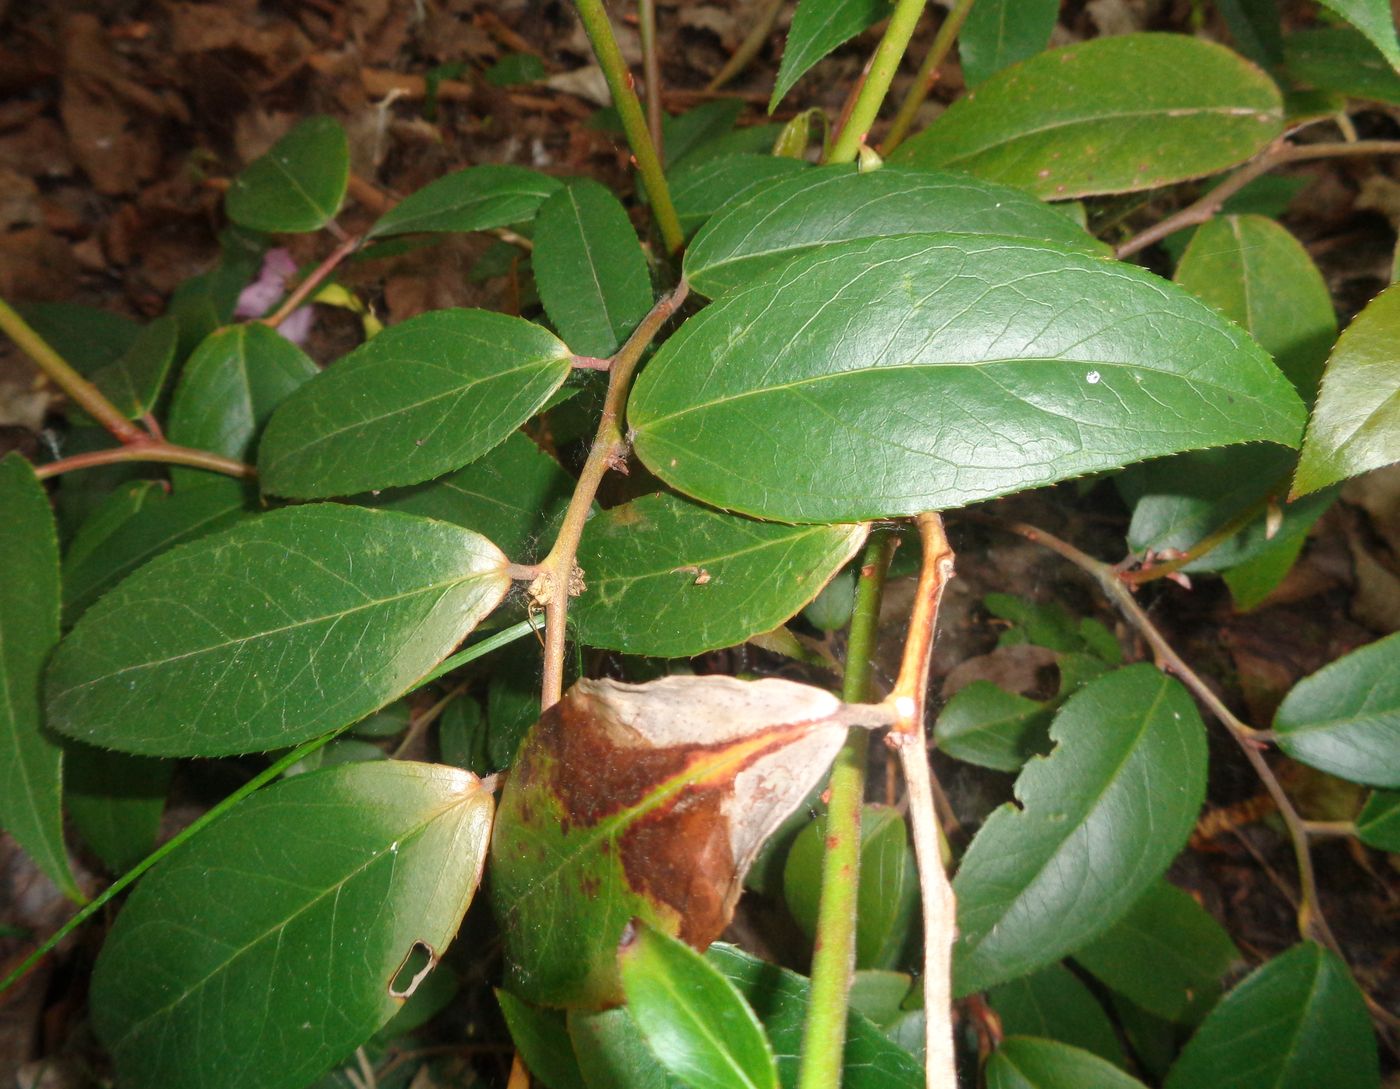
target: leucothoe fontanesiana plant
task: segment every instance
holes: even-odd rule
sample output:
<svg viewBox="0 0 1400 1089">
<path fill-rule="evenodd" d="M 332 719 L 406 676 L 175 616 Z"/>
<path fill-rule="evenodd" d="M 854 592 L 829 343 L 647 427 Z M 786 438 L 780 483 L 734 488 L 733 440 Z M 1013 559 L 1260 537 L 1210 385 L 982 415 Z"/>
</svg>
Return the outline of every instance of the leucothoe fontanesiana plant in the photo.
<svg viewBox="0 0 1400 1089">
<path fill-rule="evenodd" d="M 1057 4 L 960 0 L 946 13 L 910 94 L 888 126 L 878 115 L 924 6 L 800 0 L 788 34 L 773 105 L 824 55 L 884 17 L 875 52 L 818 157 L 808 151 L 812 110 L 786 126 L 730 130 L 737 112 L 720 100 L 688 126 L 662 114 L 654 63 L 644 112 L 599 0 L 577 3 L 632 153 L 653 236 L 643 245 L 622 202 L 600 183 L 499 164 L 468 166 L 392 203 L 355 235 L 337 224 L 350 182 L 345 131 L 331 117 L 309 117 L 232 181 L 225 208 L 254 251 L 282 232 L 326 232 L 326 255 L 265 318 L 237 323 L 180 306 L 141 329 L 106 326 L 106 355 L 66 359 L 52 345 L 75 312 L 0 305 L 0 325 L 71 400 L 74 432 L 114 439 L 36 466 L 14 454 L 0 464 L 6 578 L 0 590 L 0 820 L 82 910 L 7 981 L 136 880 L 92 971 L 92 1021 L 123 1085 L 286 1088 L 377 1079 L 394 1042 L 453 999 L 462 958 L 440 965 L 487 870 L 491 913 L 473 924 L 466 962 L 492 975 L 516 1053 L 510 1084 L 573 1087 L 986 1086 L 1219 1086 L 1379 1085 L 1373 1016 L 1318 905 L 1312 837 L 1270 765 L 1267 749 L 1376 790 L 1347 832 L 1380 849 L 1400 848 L 1400 635 L 1378 639 L 1297 683 L 1267 730 L 1240 720 L 1152 624 L 1134 589 L 1177 571 L 1221 572 L 1243 608 L 1277 586 L 1343 479 L 1400 459 L 1400 294 L 1382 291 L 1339 338 L 1331 300 L 1305 249 L 1274 217 L 1231 207 L 1268 173 L 1306 159 L 1395 154 L 1400 142 L 1352 138 L 1366 100 L 1400 102 L 1396 38 L 1383 3 L 1331 3 L 1349 23 L 1284 35 L 1271 4 L 1221 5 L 1238 49 L 1181 34 L 1132 34 L 1049 49 Z M 1017 775 L 1013 795 L 968 839 L 939 828 L 927 754 L 925 696 L 940 599 L 955 562 L 940 516 L 952 510 L 1044 545 L 1095 578 L 1151 660 L 1134 662 L 1104 626 L 1004 595 L 986 605 L 1058 657 L 1061 692 L 1045 703 L 978 681 L 942 707 L 932 741 L 950 759 Z M 467 308 L 432 311 L 380 330 L 323 371 L 276 328 L 354 256 L 464 231 L 492 231 L 529 256 L 540 305 L 530 318 Z M 1208 770 L 1203 708 L 1255 768 L 1296 851 L 1298 943 L 1238 980 L 1242 954 L 1211 915 L 1163 877 L 1197 822 Z M 1091 474 L 1112 475 L 1132 509 L 1128 560 L 1112 567 L 1034 525 L 996 521 L 977 503 Z M 814 941 L 808 979 L 721 942 L 747 878 L 780 898 Z M 173 762 L 254 754 L 263 766 L 247 784 L 149 855 Z M 685 660 L 748 641 L 831 678 L 831 654 L 800 632 L 848 627 L 836 684 L 691 674 Z M 884 585 L 901 539 L 919 574 L 898 679 L 882 692 L 870 668 Z M 147 470 L 91 500 L 59 546 L 49 488 L 118 462 Z M 872 729 L 899 753 L 902 807 L 866 803 Z M 970 92 L 912 136 L 922 101 L 956 43 Z M 63 814 L 118 879 L 86 902 L 63 842 Z M 568 473 L 544 440 L 560 411 L 592 413 L 581 470 Z M 599 509 L 599 483 L 633 465 L 652 474 L 625 502 Z M 584 649 L 617 652 L 628 682 L 586 677 Z M 1172 281 L 1125 260 L 1166 240 Z M 495 678 L 541 678 L 532 712 Z M 403 759 L 435 725 L 437 762 Z M 1116 195 L 1161 190 L 1146 208 Z"/>
</svg>

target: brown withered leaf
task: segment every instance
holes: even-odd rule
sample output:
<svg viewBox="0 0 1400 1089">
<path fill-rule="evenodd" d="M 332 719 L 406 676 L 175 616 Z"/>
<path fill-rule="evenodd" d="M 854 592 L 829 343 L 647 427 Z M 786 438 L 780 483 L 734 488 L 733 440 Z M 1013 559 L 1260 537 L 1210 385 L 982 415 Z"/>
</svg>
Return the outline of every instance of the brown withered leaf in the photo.
<svg viewBox="0 0 1400 1089">
<path fill-rule="evenodd" d="M 720 935 L 733 913 L 744 875 L 760 847 L 824 775 L 847 734 L 841 701 L 821 689 L 776 679 L 747 682 L 720 676 L 666 678 L 643 685 L 584 680 L 577 683 L 528 733 L 502 796 L 492 847 L 492 898 L 505 940 L 508 990 L 531 1003 L 593 1008 L 621 1000 L 615 949 L 626 922 L 634 916 L 701 949 Z"/>
</svg>

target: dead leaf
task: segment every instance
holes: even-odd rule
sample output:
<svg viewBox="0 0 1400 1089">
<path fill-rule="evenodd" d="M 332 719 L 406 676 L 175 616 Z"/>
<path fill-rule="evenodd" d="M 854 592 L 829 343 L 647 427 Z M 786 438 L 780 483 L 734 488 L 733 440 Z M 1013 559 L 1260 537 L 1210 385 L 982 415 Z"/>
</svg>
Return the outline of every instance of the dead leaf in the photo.
<svg viewBox="0 0 1400 1089">
<path fill-rule="evenodd" d="M 847 735 L 838 698 L 821 689 L 776 679 L 747 682 L 721 676 L 671 677 L 641 685 L 585 680 L 577 682 L 526 736 L 503 794 L 493 844 L 493 895 L 505 938 L 510 991 L 534 1003 L 571 1007 L 609 1004 L 619 999 L 615 951 L 621 930 L 634 915 L 702 949 L 721 934 L 733 914 L 743 878 L 761 846 L 823 776 Z"/>
</svg>

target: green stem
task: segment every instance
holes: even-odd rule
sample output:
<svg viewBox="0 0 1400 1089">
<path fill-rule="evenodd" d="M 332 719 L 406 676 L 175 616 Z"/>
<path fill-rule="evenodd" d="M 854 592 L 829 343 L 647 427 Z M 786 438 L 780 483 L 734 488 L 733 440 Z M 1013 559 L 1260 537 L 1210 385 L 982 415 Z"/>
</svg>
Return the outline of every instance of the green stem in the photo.
<svg viewBox="0 0 1400 1089">
<path fill-rule="evenodd" d="M 618 47 L 601 0 L 576 0 L 576 7 L 608 85 L 668 252 L 677 253 L 684 245 L 684 235 L 667 186 L 657 149 L 650 136 L 641 105 L 634 88 L 634 82 Z"/>
<path fill-rule="evenodd" d="M 19 980 L 65 937 L 158 862 L 246 797 L 277 777 L 285 770 L 337 737 L 347 726 L 304 743 L 282 757 L 198 818 L 122 876 L 70 919 L 0 983 L 0 994 Z M 480 657 L 534 630 L 534 625 L 526 620 L 484 640 L 449 658 L 421 683 L 426 683 L 448 671 Z"/>
<path fill-rule="evenodd" d="M 831 163 L 842 163 L 854 161 L 865 136 L 874 123 L 902 57 L 906 50 L 924 6 L 924 0 L 897 0 L 894 12 L 872 59 L 870 70 L 849 118 L 834 143 L 827 161 Z"/>
<path fill-rule="evenodd" d="M 829 783 L 826 840 L 812 972 L 811 1000 L 804 1034 L 798 1089 L 836 1089 L 841 1085 L 849 992 L 854 968 L 861 822 L 868 754 L 868 730 L 853 728 L 834 764 Z M 881 603 L 886 576 L 897 540 L 892 530 L 874 530 L 865 547 L 850 630 L 842 697 L 845 703 L 868 703 Z"/>
<path fill-rule="evenodd" d="M 961 29 L 975 0 L 958 0 L 941 25 L 925 58 L 880 147 L 880 155 L 888 155 L 902 142 L 916 118 L 919 110 L 939 78 L 941 66 Z"/>
<path fill-rule="evenodd" d="M 638 8 L 639 32 L 643 54 L 643 69 L 646 97 L 646 111 L 650 135 L 659 158 L 664 162 L 664 149 L 662 123 L 663 117 L 658 50 L 656 36 L 655 0 L 639 0 Z"/>
<path fill-rule="evenodd" d="M 150 442 L 152 437 L 132 423 L 100 391 L 65 360 L 4 300 L 0 298 L 0 327 L 41 370 L 77 404 L 121 442 L 127 444 Z"/>
<path fill-rule="evenodd" d="M 127 445 L 76 455 L 36 467 L 36 476 L 41 480 L 73 471 L 124 462 L 155 462 L 180 465 L 207 470 L 238 478 L 252 478 L 257 475 L 254 467 L 210 452 L 147 439 Z"/>
</svg>

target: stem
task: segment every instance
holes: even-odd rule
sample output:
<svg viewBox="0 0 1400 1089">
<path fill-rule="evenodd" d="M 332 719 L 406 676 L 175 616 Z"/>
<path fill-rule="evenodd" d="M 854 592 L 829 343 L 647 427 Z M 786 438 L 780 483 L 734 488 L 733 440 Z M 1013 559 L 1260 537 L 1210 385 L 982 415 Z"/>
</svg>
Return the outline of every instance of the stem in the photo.
<svg viewBox="0 0 1400 1089">
<path fill-rule="evenodd" d="M 362 241 L 359 236 L 351 236 L 344 239 L 286 298 L 273 314 L 261 320 L 274 329 L 279 325 L 306 301 L 344 260 L 356 250 Z"/>
<path fill-rule="evenodd" d="M 805 1026 L 798 1089 L 838 1089 L 842 1079 L 849 990 L 854 969 L 862 811 L 868 755 L 868 731 L 852 729 L 834 764 L 829 781 L 826 832 L 816 937 L 812 961 L 810 1006 Z M 864 550 L 850 630 L 842 697 L 848 705 L 868 700 L 884 584 L 897 539 L 889 529 L 872 532 Z"/>
<path fill-rule="evenodd" d="M 549 554 L 534 569 L 538 575 L 530 590 L 546 607 L 546 624 L 541 703 L 543 711 L 562 697 L 568 601 L 575 578 L 575 558 L 583 529 L 602 478 L 627 452 L 621 425 L 633 375 L 645 349 L 688 296 L 688 284 L 683 278 L 673 291 L 658 301 L 610 361 L 608 386 L 594 441 Z"/>
<path fill-rule="evenodd" d="M 1130 587 L 1137 587 L 1145 583 L 1163 578 L 1190 565 L 1233 537 L 1253 522 L 1266 509 L 1271 496 L 1252 503 L 1180 555 L 1136 570 L 1122 572 L 1118 577 Z"/>
<path fill-rule="evenodd" d="M 1174 650 L 1132 596 L 1113 568 L 1038 527 L 1022 523 L 992 523 L 1047 547 L 1092 576 L 1104 592 L 1153 649 L 1158 669 L 1178 677 L 1227 729 L 1253 767 L 1284 820 L 1292 844 L 1299 876 L 1300 895 L 1297 920 L 1301 936 L 1319 941 L 1341 954 L 1320 907 L 1306 825 L 1259 749 L 1266 732 L 1253 729 L 1233 714 L 1195 671 Z"/>
<path fill-rule="evenodd" d="M 1303 826 L 1308 835 L 1318 837 L 1356 836 L 1356 827 L 1353 821 L 1324 821 L 1304 820 Z"/>
<path fill-rule="evenodd" d="M 45 479 L 78 470 L 125 462 L 141 461 L 174 464 L 207 470 L 238 478 L 251 479 L 257 475 L 254 467 L 214 453 L 145 438 L 140 441 L 118 447 L 76 455 L 36 467 L 35 472 L 38 479 Z"/>
<path fill-rule="evenodd" d="M 1131 238 L 1116 249 L 1115 256 L 1120 260 L 1137 253 L 1176 231 L 1203 223 L 1217 213 L 1226 200 L 1258 177 L 1284 164 L 1315 159 L 1363 155 L 1400 154 L 1400 141 L 1320 142 L 1300 146 L 1276 142 L 1196 201 Z"/>
<path fill-rule="evenodd" d="M 342 732 L 343 728 L 302 744 L 273 763 L 248 782 L 218 803 L 116 880 L 111 885 L 71 918 L 13 971 L 0 982 L 0 994 L 19 980 L 63 939 L 154 865 L 249 795 L 253 793 L 301 759 L 322 747 Z"/>
<path fill-rule="evenodd" d="M 927 686 L 941 598 L 954 572 L 954 557 L 938 513 L 924 513 L 916 518 L 923 550 L 920 575 L 899 675 L 888 701 L 896 710 L 897 721 L 885 740 L 898 752 L 907 787 L 910 822 L 920 880 L 924 935 L 924 996 L 926 1019 L 926 1084 L 929 1089 L 957 1086 L 952 1024 L 951 962 L 955 932 L 955 898 L 944 864 L 924 727 Z"/>
<path fill-rule="evenodd" d="M 679 252 L 684 243 L 684 235 L 666 183 L 657 149 L 650 136 L 634 86 L 634 82 L 618 47 L 601 0 L 576 0 L 576 6 L 597 59 L 602 69 L 638 168 L 666 248 L 671 253 Z"/>
<path fill-rule="evenodd" d="M 835 141 L 827 160 L 830 164 L 850 162 L 855 159 L 865 136 L 873 124 L 924 7 L 924 0 L 896 0 L 896 5 L 885 32 L 872 59 L 869 74 L 853 108 L 849 120 Z"/>
<path fill-rule="evenodd" d="M 722 69 L 706 86 L 706 92 L 714 92 L 732 79 L 748 65 L 758 53 L 767 39 L 786 0 L 769 0 L 754 22 L 752 28 Z"/>
<path fill-rule="evenodd" d="M 643 69 L 646 98 L 646 109 L 649 131 L 659 159 L 664 162 L 664 149 L 662 123 L 663 114 L 659 65 L 656 38 L 655 0 L 639 0 L 639 32 L 643 54 Z"/>
<path fill-rule="evenodd" d="M 965 21 L 974 0 L 959 0 L 942 22 L 932 44 L 919 69 L 914 81 L 901 104 L 879 149 L 881 155 L 888 155 L 902 142 L 915 120 L 919 110 L 936 84 L 941 73 L 940 69 Z"/>
<path fill-rule="evenodd" d="M 134 424 L 102 394 L 96 386 L 85 378 L 65 360 L 5 301 L 0 298 L 0 328 L 72 400 L 123 444 L 150 442 L 150 436 Z"/>
</svg>

